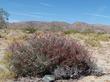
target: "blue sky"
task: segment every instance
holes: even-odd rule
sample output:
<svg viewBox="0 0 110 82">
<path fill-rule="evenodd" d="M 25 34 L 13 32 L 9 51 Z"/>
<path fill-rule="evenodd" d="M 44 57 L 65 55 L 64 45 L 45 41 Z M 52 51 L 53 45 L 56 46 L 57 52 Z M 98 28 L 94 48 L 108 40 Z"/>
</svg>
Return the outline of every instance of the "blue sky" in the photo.
<svg viewBox="0 0 110 82">
<path fill-rule="evenodd" d="M 36 21 L 34 20 L 41 21 L 64 21 L 72 23 L 78 21 L 80 21 L 90 23 L 106 24 L 110 24 L 110 0 L 0 0 L 0 8 L 4 8 L 5 10 L 9 12 L 10 15 L 9 20 L 10 22 L 23 21 L 33 21 L 31 20 Z"/>
</svg>

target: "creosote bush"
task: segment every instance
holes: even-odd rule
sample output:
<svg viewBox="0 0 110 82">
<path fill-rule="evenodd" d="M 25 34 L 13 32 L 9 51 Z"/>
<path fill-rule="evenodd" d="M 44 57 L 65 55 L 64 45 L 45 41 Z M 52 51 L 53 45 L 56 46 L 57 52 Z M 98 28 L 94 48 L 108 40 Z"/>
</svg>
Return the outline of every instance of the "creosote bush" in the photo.
<svg viewBox="0 0 110 82">
<path fill-rule="evenodd" d="M 27 27 L 23 29 L 23 32 L 27 33 L 31 34 L 29 33 L 34 33 L 38 30 L 36 28 L 32 27 Z"/>
<path fill-rule="evenodd" d="M 66 34 L 70 34 L 79 33 L 79 31 L 75 30 L 67 30 L 63 32 Z"/>
<path fill-rule="evenodd" d="M 90 58 L 91 58 L 90 55 L 86 49 L 74 40 L 63 35 L 55 33 L 37 33 L 35 34 L 22 43 L 16 42 L 10 45 L 8 49 L 8 52 L 10 52 L 10 64 L 11 70 L 12 70 L 16 73 L 18 77 L 21 76 L 25 77 L 28 76 L 39 76 L 41 77 L 45 75 L 46 74 L 54 74 L 56 77 L 56 79 L 73 78 L 77 78 L 81 76 L 82 75 L 86 75 L 91 74 L 92 70 L 94 66 L 94 65 Z"/>
</svg>

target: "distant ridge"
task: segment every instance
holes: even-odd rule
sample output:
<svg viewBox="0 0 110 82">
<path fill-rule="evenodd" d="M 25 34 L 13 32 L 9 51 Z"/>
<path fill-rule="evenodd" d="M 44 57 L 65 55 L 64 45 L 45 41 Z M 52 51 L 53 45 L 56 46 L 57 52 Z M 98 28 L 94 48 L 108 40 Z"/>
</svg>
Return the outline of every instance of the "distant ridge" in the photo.
<svg viewBox="0 0 110 82">
<path fill-rule="evenodd" d="M 30 25 L 35 28 L 42 29 L 43 30 L 51 28 L 57 28 L 55 27 L 59 28 L 57 27 L 62 28 L 67 30 L 68 29 L 72 29 L 80 31 L 83 31 L 88 29 L 92 30 L 96 32 L 103 32 L 110 33 L 110 26 L 109 25 L 95 24 L 90 24 L 83 22 L 76 22 L 71 24 L 66 22 L 56 22 L 58 21 L 51 22 L 37 21 L 23 21 L 25 22 L 21 22 L 9 23 L 9 28 L 25 28 L 29 26 Z"/>
</svg>

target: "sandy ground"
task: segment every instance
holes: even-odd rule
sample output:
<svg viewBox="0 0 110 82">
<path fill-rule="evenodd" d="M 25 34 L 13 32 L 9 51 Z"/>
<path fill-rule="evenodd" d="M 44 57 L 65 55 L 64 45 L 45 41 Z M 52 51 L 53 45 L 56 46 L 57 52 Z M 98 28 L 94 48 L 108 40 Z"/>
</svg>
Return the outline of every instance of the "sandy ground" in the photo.
<svg viewBox="0 0 110 82">
<path fill-rule="evenodd" d="M 97 48 L 90 48 L 89 50 L 92 54 L 92 56 L 95 61 L 97 65 L 103 72 L 103 73 L 107 74 L 105 75 L 100 77 L 92 76 L 83 77 L 78 80 L 69 80 L 65 81 L 67 80 L 60 80 L 55 82 L 110 82 L 110 74 L 109 76 L 110 70 L 110 42 L 101 42 L 102 46 Z M 1 39 L 0 40 L 0 62 L 3 58 L 5 50 L 8 45 L 7 45 L 5 40 Z M 6 70 L 5 66 L 1 64 L 0 65 L 0 72 L 2 70 Z M 36 81 L 17 81 L 20 82 L 39 82 L 36 78 Z M 14 82 L 12 80 L 10 81 L 6 81 L 9 82 Z"/>
</svg>

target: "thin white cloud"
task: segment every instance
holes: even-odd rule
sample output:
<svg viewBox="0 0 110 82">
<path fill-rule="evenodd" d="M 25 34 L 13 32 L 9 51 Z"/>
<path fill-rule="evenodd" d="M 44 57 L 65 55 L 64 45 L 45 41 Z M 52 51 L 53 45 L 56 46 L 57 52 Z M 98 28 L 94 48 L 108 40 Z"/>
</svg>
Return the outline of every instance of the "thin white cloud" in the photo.
<svg viewBox="0 0 110 82">
<path fill-rule="evenodd" d="M 43 16 L 47 15 L 45 16 L 50 15 L 55 16 L 56 14 L 55 13 L 51 13 L 39 12 L 31 12 L 31 14 L 36 15 L 45 15 Z"/>
<path fill-rule="evenodd" d="M 33 18 L 38 17 L 42 17 L 39 15 L 31 14 L 27 13 L 23 13 L 15 12 L 10 12 L 11 16 L 12 15 L 24 16 L 35 17 Z"/>
<path fill-rule="evenodd" d="M 100 14 L 90 13 L 86 13 L 85 15 L 97 17 L 105 18 L 110 19 L 110 16 Z"/>
<path fill-rule="evenodd" d="M 52 7 L 53 6 L 47 3 L 41 2 L 40 1 L 40 5 L 48 7 Z"/>
<path fill-rule="evenodd" d="M 27 13 L 21 12 L 23 13 L 19 12 L 10 12 L 11 15 L 14 16 L 12 15 L 23 16 L 28 16 L 33 18 L 38 17 L 53 16 L 57 16 L 57 14 L 53 13 L 40 12 L 25 12 Z"/>
</svg>

